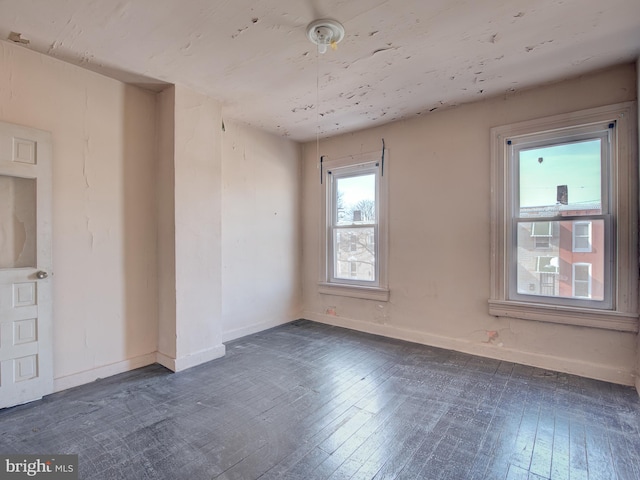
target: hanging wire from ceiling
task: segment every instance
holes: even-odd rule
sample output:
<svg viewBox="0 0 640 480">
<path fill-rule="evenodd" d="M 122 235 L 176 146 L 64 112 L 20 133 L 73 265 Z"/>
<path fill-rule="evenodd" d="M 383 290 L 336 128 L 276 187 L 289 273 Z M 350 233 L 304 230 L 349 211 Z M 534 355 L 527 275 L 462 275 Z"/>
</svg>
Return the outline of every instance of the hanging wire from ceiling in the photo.
<svg viewBox="0 0 640 480">
<path fill-rule="evenodd" d="M 337 49 L 337 44 L 344 38 L 345 32 L 344 27 L 337 21 L 330 19 L 320 19 L 312 22 L 307 26 L 307 37 L 311 42 L 317 46 L 316 51 L 316 127 L 316 158 L 320 158 L 320 179 L 322 185 L 323 179 L 322 161 L 324 157 L 320 155 L 319 145 L 320 143 L 320 95 L 319 91 L 320 85 L 320 54 L 325 54 L 329 45 L 333 51 Z"/>
</svg>

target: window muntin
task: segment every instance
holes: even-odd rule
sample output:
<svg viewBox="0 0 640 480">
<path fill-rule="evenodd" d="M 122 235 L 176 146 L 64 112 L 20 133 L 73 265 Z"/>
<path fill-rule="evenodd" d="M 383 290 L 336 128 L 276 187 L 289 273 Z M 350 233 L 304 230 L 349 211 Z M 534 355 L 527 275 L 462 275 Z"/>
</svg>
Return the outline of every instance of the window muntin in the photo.
<svg viewBox="0 0 640 480">
<path fill-rule="evenodd" d="M 510 278 L 506 299 L 520 301 L 606 309 L 612 308 L 612 270 L 607 268 L 613 250 L 611 230 L 609 170 L 611 154 L 611 136 L 614 124 L 603 123 L 511 138 L 507 140 L 507 156 L 512 174 L 508 191 L 511 197 L 507 221 L 513 234 L 507 241 L 507 249 L 513 253 L 514 262 L 509 266 Z M 578 295 L 574 294 L 573 269 L 574 263 L 589 263 L 594 265 L 593 272 L 595 278 L 589 277 L 589 295 L 584 295 L 584 285 L 579 283 Z M 599 225 L 597 239 L 592 238 L 592 230 L 586 240 L 584 225 Z M 578 224 L 578 245 L 584 247 L 576 252 L 574 228 Z M 540 247 L 548 251 L 543 257 L 539 254 Z M 579 254 L 583 257 L 572 258 Z"/>
</svg>

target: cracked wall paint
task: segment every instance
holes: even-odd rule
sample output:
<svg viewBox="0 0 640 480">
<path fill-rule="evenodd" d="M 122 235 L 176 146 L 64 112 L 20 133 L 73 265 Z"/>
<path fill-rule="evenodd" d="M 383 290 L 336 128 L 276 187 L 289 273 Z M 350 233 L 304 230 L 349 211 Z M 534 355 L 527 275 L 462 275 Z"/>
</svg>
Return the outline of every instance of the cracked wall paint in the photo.
<svg viewBox="0 0 640 480">
<path fill-rule="evenodd" d="M 3 120 L 52 132 L 53 143 L 53 261 L 55 272 L 53 295 L 54 313 L 54 376 L 58 385 L 68 386 L 93 380 L 92 375 L 105 376 L 112 366 L 136 364 L 157 349 L 157 307 L 155 184 L 155 98 L 153 94 L 7 42 L 0 42 L 0 103 Z M 17 216 L 24 223 L 28 239 L 29 228 L 23 216 Z"/>
</svg>

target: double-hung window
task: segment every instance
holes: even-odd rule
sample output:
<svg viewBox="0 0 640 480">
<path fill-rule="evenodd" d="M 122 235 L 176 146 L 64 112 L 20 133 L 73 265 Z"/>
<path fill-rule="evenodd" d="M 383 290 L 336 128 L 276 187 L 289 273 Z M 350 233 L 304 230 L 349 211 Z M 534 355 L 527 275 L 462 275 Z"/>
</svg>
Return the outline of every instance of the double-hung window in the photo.
<svg viewBox="0 0 640 480">
<path fill-rule="evenodd" d="M 388 291 L 386 279 L 387 237 L 387 195 L 388 159 L 380 153 L 372 153 L 335 160 L 322 161 L 323 219 L 321 245 L 322 249 L 320 293 L 357 297 L 384 301 L 388 299 Z"/>
<path fill-rule="evenodd" d="M 637 261 L 637 189 L 634 140 L 633 104 L 622 104 L 492 129 L 493 150 L 492 171 L 492 294 L 489 312 L 495 315 L 633 331 L 637 330 L 637 270 L 633 266 Z M 541 256 L 540 247 L 546 250 Z"/>
</svg>

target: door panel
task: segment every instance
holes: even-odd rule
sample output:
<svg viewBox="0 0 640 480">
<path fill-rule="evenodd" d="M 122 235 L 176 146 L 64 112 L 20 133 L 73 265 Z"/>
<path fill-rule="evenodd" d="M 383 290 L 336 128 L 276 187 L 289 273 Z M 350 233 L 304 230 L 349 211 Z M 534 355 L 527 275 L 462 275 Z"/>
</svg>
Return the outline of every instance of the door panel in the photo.
<svg viewBox="0 0 640 480">
<path fill-rule="evenodd" d="M 0 408 L 16 405 L 37 399 L 51 392 L 53 387 L 51 293 L 51 141 L 50 133 L 0 122 Z"/>
</svg>

